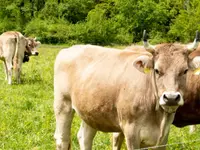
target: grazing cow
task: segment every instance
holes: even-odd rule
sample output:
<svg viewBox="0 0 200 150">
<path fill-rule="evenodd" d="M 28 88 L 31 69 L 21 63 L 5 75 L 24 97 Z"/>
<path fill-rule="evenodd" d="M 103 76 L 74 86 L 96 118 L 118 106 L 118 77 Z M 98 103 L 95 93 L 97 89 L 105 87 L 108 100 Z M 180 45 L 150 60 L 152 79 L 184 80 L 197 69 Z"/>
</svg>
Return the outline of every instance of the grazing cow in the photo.
<svg viewBox="0 0 200 150">
<path fill-rule="evenodd" d="M 3 60 L 5 68 L 6 78 L 7 81 L 8 79 L 8 84 L 11 84 L 12 82 L 12 68 L 14 67 L 17 83 L 20 83 L 20 78 L 21 66 L 23 62 L 27 61 L 27 56 L 33 55 L 37 55 L 39 54 L 36 48 L 40 43 L 41 42 L 36 42 L 35 40 L 31 38 L 27 38 L 23 36 L 20 32 L 12 31 L 7 31 L 9 32 L 5 32 L 0 35 L 0 59 Z M 26 57 L 26 58 L 24 57 L 25 55 Z"/>
<path fill-rule="evenodd" d="M 56 58 L 54 69 L 54 109 L 56 120 L 56 127 L 55 136 L 57 150 L 69 150 L 71 145 L 70 140 L 70 132 L 74 111 L 79 115 L 82 120 L 81 127 L 78 133 L 78 138 L 81 150 L 90 150 L 92 147 L 92 141 L 97 131 L 110 132 L 119 132 L 113 146 L 114 150 L 120 149 L 122 140 L 125 137 L 127 148 L 129 150 L 162 144 L 166 144 L 170 126 L 174 118 L 175 112 L 179 106 L 184 104 L 183 95 L 183 91 L 185 91 L 186 74 L 189 68 L 195 66 L 193 60 L 188 59 L 189 50 L 193 50 L 198 44 L 196 38 L 193 45 L 188 47 L 178 44 L 160 44 L 155 47 L 149 44 L 146 39 L 146 34 L 144 34 L 144 42 L 146 49 L 150 52 L 144 51 L 140 52 L 127 50 L 122 51 L 115 49 L 89 45 L 77 45 L 60 51 Z"/>
</svg>

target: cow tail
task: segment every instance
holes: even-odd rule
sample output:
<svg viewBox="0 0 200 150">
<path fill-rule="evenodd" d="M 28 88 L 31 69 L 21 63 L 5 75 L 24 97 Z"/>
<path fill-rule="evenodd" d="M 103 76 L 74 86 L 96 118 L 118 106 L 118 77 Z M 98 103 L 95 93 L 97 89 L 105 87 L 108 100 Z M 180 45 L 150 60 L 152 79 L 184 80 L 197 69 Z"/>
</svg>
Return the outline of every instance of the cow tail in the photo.
<svg viewBox="0 0 200 150">
<path fill-rule="evenodd" d="M 18 54 L 19 48 L 20 40 L 19 42 L 20 38 L 18 33 L 15 34 L 16 40 L 16 44 L 14 56 L 13 61 L 13 65 L 14 69 L 17 69 L 17 66 L 19 58 L 18 59 L 19 56 L 19 52 Z"/>
</svg>

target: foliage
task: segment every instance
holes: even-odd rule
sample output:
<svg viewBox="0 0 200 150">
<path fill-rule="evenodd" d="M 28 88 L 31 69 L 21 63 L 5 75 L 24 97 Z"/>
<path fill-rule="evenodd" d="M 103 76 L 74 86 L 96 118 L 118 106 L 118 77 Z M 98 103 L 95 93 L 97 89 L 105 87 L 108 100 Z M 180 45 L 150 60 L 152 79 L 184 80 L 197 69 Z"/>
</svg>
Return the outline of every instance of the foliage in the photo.
<svg viewBox="0 0 200 150">
<path fill-rule="evenodd" d="M 148 30 L 149 37 L 153 43 L 178 41 L 183 42 L 188 42 L 193 39 L 195 31 L 200 28 L 199 22 L 200 22 L 200 0 L 56 0 L 8 0 L 6 1 L 0 0 L 0 33 L 10 30 L 17 30 L 28 36 L 33 36 L 40 37 L 43 43 L 86 43 L 106 45 L 113 44 L 129 44 L 141 41 L 142 34 L 144 29 Z"/>
<path fill-rule="evenodd" d="M 181 41 L 186 42 L 190 40 L 194 37 L 194 33 L 195 31 L 200 29 L 200 4 L 198 0 L 192 0 L 194 1 L 189 1 L 191 2 L 187 4 L 185 9 L 181 10 L 180 13 L 174 21 L 173 25 L 172 25 L 170 30 L 169 33 L 172 37 L 174 39 L 179 38 Z"/>
</svg>

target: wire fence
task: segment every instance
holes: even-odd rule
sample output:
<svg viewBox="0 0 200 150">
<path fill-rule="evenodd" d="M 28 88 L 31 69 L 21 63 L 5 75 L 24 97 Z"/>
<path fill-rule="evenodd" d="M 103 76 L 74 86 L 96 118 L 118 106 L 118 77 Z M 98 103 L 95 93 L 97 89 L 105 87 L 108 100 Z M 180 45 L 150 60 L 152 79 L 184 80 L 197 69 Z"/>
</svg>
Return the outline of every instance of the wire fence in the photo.
<svg viewBox="0 0 200 150">
<path fill-rule="evenodd" d="M 169 147 L 177 145 L 182 145 L 189 144 L 197 142 L 200 142 L 200 139 L 195 139 L 197 140 L 193 140 L 185 142 L 179 142 L 170 144 L 162 145 L 155 146 L 143 148 L 137 149 L 135 150 L 145 150 L 159 148 L 165 147 Z M 197 148 L 200 149 L 200 147 Z"/>
</svg>

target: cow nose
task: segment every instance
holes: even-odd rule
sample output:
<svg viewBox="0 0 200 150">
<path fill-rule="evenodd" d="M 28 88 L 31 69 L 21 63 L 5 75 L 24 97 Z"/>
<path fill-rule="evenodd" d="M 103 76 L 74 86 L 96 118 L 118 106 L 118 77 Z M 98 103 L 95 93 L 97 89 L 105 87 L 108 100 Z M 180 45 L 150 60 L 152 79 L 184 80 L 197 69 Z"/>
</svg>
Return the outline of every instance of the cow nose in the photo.
<svg viewBox="0 0 200 150">
<path fill-rule="evenodd" d="M 167 105 L 173 105 L 171 106 L 176 105 L 177 105 L 181 99 L 181 96 L 179 92 L 167 92 L 163 94 L 163 99 Z"/>
<path fill-rule="evenodd" d="M 40 54 L 37 52 L 35 52 L 35 55 L 38 56 Z"/>
</svg>

